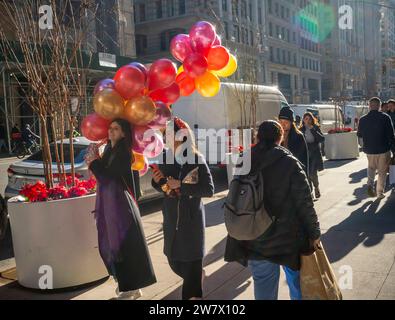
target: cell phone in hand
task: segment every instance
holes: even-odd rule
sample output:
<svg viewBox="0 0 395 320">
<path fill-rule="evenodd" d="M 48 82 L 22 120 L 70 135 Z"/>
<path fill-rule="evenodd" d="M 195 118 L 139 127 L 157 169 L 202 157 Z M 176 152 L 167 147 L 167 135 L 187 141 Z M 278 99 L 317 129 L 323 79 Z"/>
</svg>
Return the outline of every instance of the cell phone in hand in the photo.
<svg viewBox="0 0 395 320">
<path fill-rule="evenodd" d="M 159 171 L 159 168 L 157 164 L 152 164 L 148 166 L 154 171 Z"/>
</svg>

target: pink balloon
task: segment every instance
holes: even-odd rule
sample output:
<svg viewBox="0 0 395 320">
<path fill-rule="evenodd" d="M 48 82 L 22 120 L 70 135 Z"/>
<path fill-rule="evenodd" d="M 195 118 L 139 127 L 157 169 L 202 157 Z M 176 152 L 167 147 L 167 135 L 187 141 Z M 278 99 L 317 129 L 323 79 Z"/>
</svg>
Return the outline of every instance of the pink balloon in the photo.
<svg viewBox="0 0 395 320">
<path fill-rule="evenodd" d="M 201 54 L 206 55 L 213 44 L 216 38 L 216 33 L 215 28 L 210 22 L 202 21 L 195 24 L 191 29 L 189 35 L 191 39 L 191 43 L 192 49 L 196 52 Z"/>
<path fill-rule="evenodd" d="M 104 79 L 100 81 L 99 81 L 96 85 L 94 89 L 94 95 L 95 95 L 103 90 L 108 88 L 115 89 L 115 83 L 113 79 Z"/>
<path fill-rule="evenodd" d="M 194 79 L 205 74 L 208 68 L 208 62 L 206 57 L 201 54 L 197 53 L 193 53 L 186 58 L 184 62 L 184 70 L 186 74 L 190 77 Z"/>
<path fill-rule="evenodd" d="M 174 83 L 176 78 L 177 73 L 177 69 L 175 65 L 171 60 L 165 59 L 159 59 L 152 64 L 149 71 L 148 76 L 148 86 L 151 91 L 168 87 Z"/>
<path fill-rule="evenodd" d="M 212 46 L 221 46 L 222 44 L 222 43 L 221 39 L 219 35 L 216 35 L 216 37 L 214 41 Z"/>
<path fill-rule="evenodd" d="M 148 158 L 153 158 L 157 156 L 162 153 L 164 146 L 163 138 L 160 132 L 147 127 L 136 126 L 134 129 L 134 138 L 133 151 L 142 154 Z"/>
<path fill-rule="evenodd" d="M 147 160 L 148 159 L 145 159 L 145 163 L 144 168 L 140 171 L 139 172 L 139 176 L 142 177 L 146 174 L 147 174 L 147 173 L 149 169 L 149 164 Z"/>
<path fill-rule="evenodd" d="M 172 39 L 170 46 L 170 50 L 174 58 L 181 62 L 183 62 L 187 56 L 193 53 L 193 51 L 191 47 L 191 43 L 189 35 L 183 34 L 179 34 Z"/>
<path fill-rule="evenodd" d="M 171 119 L 172 114 L 171 111 L 168 106 L 164 103 L 159 101 L 160 102 L 156 102 L 157 109 L 156 110 L 156 115 L 153 121 L 147 125 L 149 127 L 153 129 L 158 129 L 158 130 L 166 127 L 167 122 Z"/>
</svg>

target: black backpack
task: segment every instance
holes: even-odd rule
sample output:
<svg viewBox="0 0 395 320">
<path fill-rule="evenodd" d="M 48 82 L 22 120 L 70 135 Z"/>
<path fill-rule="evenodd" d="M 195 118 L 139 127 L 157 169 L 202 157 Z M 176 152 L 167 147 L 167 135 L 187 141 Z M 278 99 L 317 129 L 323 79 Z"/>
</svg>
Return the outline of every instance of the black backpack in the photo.
<svg viewBox="0 0 395 320">
<path fill-rule="evenodd" d="M 258 170 L 257 172 L 242 176 L 235 176 L 230 185 L 228 195 L 224 205 L 225 224 L 230 237 L 243 241 L 254 240 L 263 235 L 272 225 L 276 219 L 270 215 L 265 208 L 264 203 L 264 183 L 262 170 Z"/>
</svg>

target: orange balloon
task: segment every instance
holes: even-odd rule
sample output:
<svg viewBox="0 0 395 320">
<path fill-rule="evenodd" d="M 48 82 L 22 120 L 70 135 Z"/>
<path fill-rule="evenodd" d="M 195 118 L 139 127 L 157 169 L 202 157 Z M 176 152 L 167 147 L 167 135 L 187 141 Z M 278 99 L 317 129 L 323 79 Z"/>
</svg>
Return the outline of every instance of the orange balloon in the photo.
<svg viewBox="0 0 395 320">
<path fill-rule="evenodd" d="M 127 120 L 134 125 L 143 126 L 149 123 L 155 118 L 156 114 L 156 106 L 154 102 L 151 98 L 144 96 L 138 97 L 128 101 L 125 107 L 124 112 L 122 117 Z"/>
<path fill-rule="evenodd" d="M 115 90 L 111 89 L 104 89 L 104 90 L 96 94 L 93 102 L 94 106 L 94 110 L 103 118 L 108 120 L 112 120 L 121 117 L 123 113 L 124 107 L 124 100 Z"/>
<path fill-rule="evenodd" d="M 214 74 L 220 77 L 222 77 L 224 78 L 232 76 L 237 70 L 238 66 L 237 58 L 232 54 L 230 54 L 230 58 L 228 64 L 222 69 L 218 71 L 213 71 Z"/>
<path fill-rule="evenodd" d="M 204 97 L 208 97 L 207 98 L 216 96 L 219 92 L 221 87 L 221 83 L 218 77 L 217 76 L 210 72 L 206 72 L 204 75 L 195 79 L 196 88 L 200 94 Z"/>
<path fill-rule="evenodd" d="M 134 152 L 133 151 L 134 161 L 132 165 L 132 170 L 136 171 L 140 171 L 144 169 L 145 163 L 146 163 L 144 155 Z"/>
<path fill-rule="evenodd" d="M 221 70 L 227 66 L 229 62 L 230 58 L 230 54 L 228 50 L 225 47 L 221 46 L 215 46 L 210 49 L 208 56 L 208 62 L 209 70 Z"/>
</svg>

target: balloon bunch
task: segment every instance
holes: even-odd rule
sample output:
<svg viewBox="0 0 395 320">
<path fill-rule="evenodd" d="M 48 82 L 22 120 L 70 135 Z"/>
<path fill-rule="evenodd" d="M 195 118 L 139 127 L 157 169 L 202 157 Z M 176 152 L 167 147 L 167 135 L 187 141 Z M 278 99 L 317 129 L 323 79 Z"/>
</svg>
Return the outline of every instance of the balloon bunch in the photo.
<svg viewBox="0 0 395 320">
<path fill-rule="evenodd" d="M 180 96 L 180 88 L 176 82 L 177 68 L 169 59 L 161 59 L 154 62 L 149 69 L 140 63 L 135 62 L 122 67 L 118 70 L 113 79 L 104 79 L 97 84 L 94 91 L 94 107 L 95 113 L 89 115 L 83 120 L 81 128 L 83 135 L 91 141 L 100 141 L 108 138 L 108 131 L 111 121 L 117 118 L 125 119 L 132 125 L 133 149 L 133 156 L 134 160 L 132 169 L 138 171 L 143 175 L 148 171 L 148 158 L 154 158 L 162 153 L 164 146 L 163 137 L 159 130 L 165 128 L 167 123 L 171 118 L 171 111 L 168 105 L 177 101 Z"/>
<path fill-rule="evenodd" d="M 179 85 L 181 96 L 190 96 L 196 89 L 203 97 L 212 97 L 218 94 L 222 85 L 219 77 L 229 77 L 235 73 L 237 69 L 237 62 L 236 57 L 229 52 L 228 49 L 221 45 L 221 39 L 216 33 L 215 27 L 207 21 L 202 21 L 195 24 L 191 29 L 189 35 L 183 34 L 179 34 L 172 39 L 170 47 L 171 52 L 174 57 L 183 64 L 178 71 L 176 82 Z"/>
</svg>

